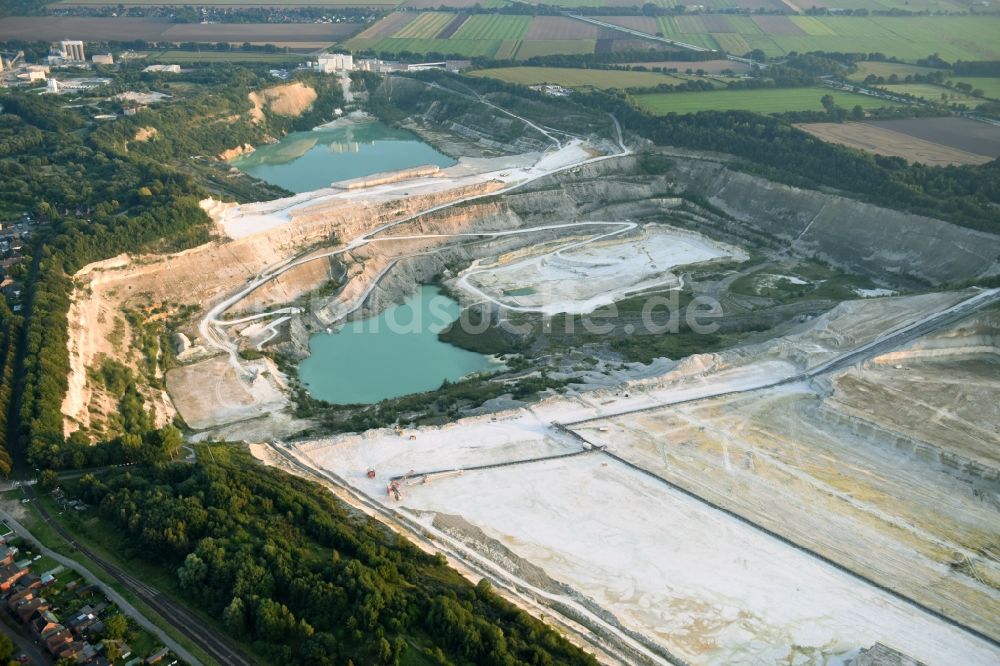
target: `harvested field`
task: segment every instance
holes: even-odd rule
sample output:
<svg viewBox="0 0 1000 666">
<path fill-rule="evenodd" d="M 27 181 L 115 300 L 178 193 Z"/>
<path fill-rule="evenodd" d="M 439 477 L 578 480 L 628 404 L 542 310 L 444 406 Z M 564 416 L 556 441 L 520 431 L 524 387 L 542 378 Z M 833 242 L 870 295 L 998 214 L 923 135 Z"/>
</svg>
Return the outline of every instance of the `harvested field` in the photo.
<svg viewBox="0 0 1000 666">
<path fill-rule="evenodd" d="M 390 37 L 417 18 L 418 14 L 410 12 L 394 12 L 384 18 L 357 35 L 358 38 L 369 39 L 378 39 Z"/>
<path fill-rule="evenodd" d="M 469 14 L 459 14 L 446 26 L 441 31 L 438 35 L 438 38 L 445 39 L 452 37 L 455 33 L 465 22 L 469 20 Z"/>
<path fill-rule="evenodd" d="M 705 31 L 712 33 L 728 33 L 735 32 L 727 17 L 722 15 L 707 15 L 700 18 Z"/>
<path fill-rule="evenodd" d="M 804 31 L 788 17 L 784 16 L 758 16 L 751 18 L 764 33 L 772 36 L 793 35 L 801 35 L 808 34 Z"/>
<path fill-rule="evenodd" d="M 545 67 L 508 67 L 470 72 L 470 76 L 493 78 L 507 82 L 528 85 L 547 83 L 559 85 L 569 88 L 583 88 L 616 89 L 655 86 L 662 83 L 673 84 L 681 83 L 682 79 L 659 73 L 644 72 Z"/>
<path fill-rule="evenodd" d="M 361 25 L 348 23 L 326 24 L 307 23 L 297 24 L 178 24 L 166 19 L 146 18 L 46 17 L 10 17 L 0 19 L 0 40 L 14 39 L 50 41 L 64 39 L 68 34 L 85 41 L 130 40 L 185 42 L 280 43 L 293 45 L 299 43 L 320 43 L 329 44 L 353 34 Z"/>
<path fill-rule="evenodd" d="M 560 16 L 541 16 L 533 19 L 524 37 L 525 40 L 566 40 L 581 39 L 588 40 L 597 38 L 599 30 L 598 26 L 593 25 Z"/>
<path fill-rule="evenodd" d="M 173 49 L 145 52 L 149 63 L 157 62 L 179 64 L 185 64 L 207 62 L 259 62 L 277 64 L 290 64 L 301 63 L 305 58 L 304 53 L 273 53 L 234 51 L 189 51 Z M 325 42 L 319 45 L 311 45 L 307 43 L 296 44 L 302 49 L 326 47 L 330 42 Z"/>
<path fill-rule="evenodd" d="M 885 128 L 910 136 L 968 152 L 993 158 L 1000 157 L 1000 127 L 963 118 L 953 117 L 944 117 L 940 118 L 920 118 L 885 121 L 867 121 L 866 124 L 876 127 Z"/>
<path fill-rule="evenodd" d="M 199 42 L 264 43 L 281 43 L 285 44 L 321 42 L 333 42 L 349 36 L 360 28 L 362 24 L 336 23 L 326 24 L 311 23 L 307 24 L 182 24 L 171 27 L 163 33 L 161 39 L 178 42 L 191 41 Z"/>
<path fill-rule="evenodd" d="M 659 25 L 657 19 L 653 17 L 637 16 L 625 16 L 621 17 L 601 17 L 605 22 L 652 35 L 655 35 L 659 29 Z"/>
<path fill-rule="evenodd" d="M 892 129 L 890 123 L 895 123 L 900 121 L 885 121 L 879 124 L 871 123 L 808 123 L 795 126 L 825 141 L 863 150 L 876 154 L 899 157 L 911 162 L 917 162 L 933 166 L 976 164 L 984 164 L 992 159 L 988 156 L 969 152 L 904 134 Z"/>
</svg>

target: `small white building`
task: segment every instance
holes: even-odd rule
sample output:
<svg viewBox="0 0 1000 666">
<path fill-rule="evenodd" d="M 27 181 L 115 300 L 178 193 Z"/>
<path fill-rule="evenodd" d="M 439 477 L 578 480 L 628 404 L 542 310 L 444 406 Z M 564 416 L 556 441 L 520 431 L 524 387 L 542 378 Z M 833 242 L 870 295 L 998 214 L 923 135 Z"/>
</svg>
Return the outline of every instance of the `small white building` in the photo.
<svg viewBox="0 0 1000 666">
<path fill-rule="evenodd" d="M 105 54 L 93 54 L 92 59 L 93 64 L 98 65 L 113 65 L 114 63 L 113 55 L 110 53 Z"/>
<path fill-rule="evenodd" d="M 19 74 L 18 73 L 17 78 L 26 80 L 30 82 L 42 81 L 46 81 L 47 77 L 46 72 L 42 70 L 33 70 L 29 69 Z"/>
<path fill-rule="evenodd" d="M 325 53 L 318 56 L 317 69 L 324 73 L 329 73 L 347 71 L 353 71 L 354 67 L 353 56 L 349 54 L 335 54 Z"/>
</svg>

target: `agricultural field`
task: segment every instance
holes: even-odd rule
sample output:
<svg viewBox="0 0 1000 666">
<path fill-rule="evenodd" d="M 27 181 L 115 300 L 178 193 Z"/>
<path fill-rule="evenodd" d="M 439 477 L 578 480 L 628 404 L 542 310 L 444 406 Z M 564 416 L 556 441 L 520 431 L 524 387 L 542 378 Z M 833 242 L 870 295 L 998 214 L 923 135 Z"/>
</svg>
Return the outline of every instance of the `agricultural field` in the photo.
<svg viewBox="0 0 1000 666">
<path fill-rule="evenodd" d="M 573 88 L 620 89 L 635 87 L 648 87 L 663 84 L 681 84 L 685 79 L 661 73 L 568 68 L 528 67 L 510 67 L 481 70 L 468 73 L 472 76 L 493 78 L 507 82 L 525 85 L 547 83 Z"/>
<path fill-rule="evenodd" d="M 905 60 L 913 61 L 936 52 L 946 60 L 980 60 L 1000 58 L 1000 17 L 992 16 L 972 17 L 850 17 L 685 15 L 659 18 L 658 31 L 666 37 L 711 48 L 722 48 L 737 54 L 746 47 L 763 50 L 768 56 L 780 56 L 792 51 L 879 52 Z"/>
<path fill-rule="evenodd" d="M 942 117 L 938 118 L 918 118 L 882 121 L 868 121 L 867 124 L 877 127 L 888 128 L 905 135 L 930 141 L 961 150 L 994 158 L 1000 157 L 1000 127 L 959 117 Z"/>
<path fill-rule="evenodd" d="M 269 23 L 217 24 L 180 24 L 157 18 L 48 17 L 9 17 L 0 19 L 0 40 L 12 39 L 50 41 L 65 39 L 67 35 L 86 41 L 120 40 L 124 41 L 139 40 L 154 42 L 226 42 L 233 43 L 280 44 L 292 47 L 315 48 L 329 45 L 352 34 L 359 28 L 360 24 L 340 23 L 327 24 L 307 23 L 273 24 Z"/>
<path fill-rule="evenodd" d="M 392 14 L 342 44 L 346 48 L 358 50 L 372 49 L 377 52 L 396 53 L 400 52 L 453 54 L 468 57 L 483 56 L 501 59 L 521 59 L 554 54 L 585 54 L 594 52 L 600 30 L 595 26 L 560 16 L 475 15 L 447 12 L 427 12 L 418 14 L 406 12 Z"/>
<path fill-rule="evenodd" d="M 955 83 L 962 82 L 967 83 L 972 86 L 974 90 L 977 89 L 983 90 L 985 97 L 994 100 L 1000 100 L 1000 77 L 976 77 L 962 76 L 951 80 Z"/>
<path fill-rule="evenodd" d="M 200 6 L 213 6 L 217 7 L 236 6 L 244 7 L 259 6 L 271 7 L 276 6 L 301 7 L 312 6 L 355 7 L 359 6 L 384 7 L 391 7 L 398 6 L 404 0 L 209 0 L 194 2 L 190 0 L 62 0 L 53 4 L 72 6 L 177 6 L 196 4 Z"/>
<path fill-rule="evenodd" d="M 941 70 L 909 64 L 877 61 L 861 61 L 856 64 L 856 71 L 846 77 L 851 81 L 862 82 L 870 75 L 887 79 L 894 74 L 902 80 L 907 76 L 925 76 Z"/>
<path fill-rule="evenodd" d="M 724 90 L 636 95 L 631 98 L 638 107 L 655 114 L 662 115 L 670 113 L 682 114 L 710 110 L 743 110 L 761 113 L 775 113 L 797 111 L 822 110 L 821 97 L 830 93 L 838 106 L 850 109 L 857 105 L 870 109 L 894 105 L 887 101 L 867 96 L 815 87 L 805 88 L 782 88 L 743 90 Z"/>
<path fill-rule="evenodd" d="M 910 162 L 917 162 L 932 166 L 983 164 L 992 160 L 990 156 L 976 153 L 908 135 L 892 128 L 901 121 L 886 121 L 879 123 L 862 123 L 858 122 L 838 123 L 811 123 L 795 125 L 800 129 L 809 133 L 824 141 L 862 150 L 875 154 L 902 158 Z M 985 152 L 985 148 L 976 148 L 981 152 Z M 932 122 L 941 119 L 925 119 Z M 994 128 L 999 135 L 1000 128 Z"/>
<path fill-rule="evenodd" d="M 705 14 L 655 17 L 639 16 L 601 17 L 604 21 L 635 30 L 740 55 L 758 48 L 770 56 L 781 56 L 793 51 L 879 52 L 912 62 L 936 52 L 947 61 L 1000 59 L 1000 16 L 951 16 L 875 17 L 762 15 L 748 16 Z M 469 17 L 448 12 L 428 12 L 413 18 L 392 14 L 344 45 L 349 48 L 372 48 L 383 51 L 418 50 L 495 56 L 501 49 L 503 58 L 524 59 L 539 55 L 617 50 L 620 42 L 642 43 L 625 34 L 561 16 L 476 15 Z M 450 45 L 437 43 L 444 40 L 485 40 L 489 45 L 476 48 L 466 44 Z M 438 40 L 423 45 L 386 41 L 413 38 Z M 615 6 L 604 0 L 583 0 L 597 6 Z"/>
<path fill-rule="evenodd" d="M 191 51 L 175 49 L 139 52 L 145 55 L 148 62 L 153 63 L 178 64 L 223 62 L 233 62 L 242 63 L 256 62 L 274 64 L 297 64 L 305 61 L 306 55 L 302 53 L 273 53 L 230 51 Z"/>
<path fill-rule="evenodd" d="M 893 93 L 911 95 L 928 101 L 954 103 L 979 103 L 977 99 L 952 88 L 933 84 L 915 83 L 903 83 L 880 86 Z"/>
</svg>

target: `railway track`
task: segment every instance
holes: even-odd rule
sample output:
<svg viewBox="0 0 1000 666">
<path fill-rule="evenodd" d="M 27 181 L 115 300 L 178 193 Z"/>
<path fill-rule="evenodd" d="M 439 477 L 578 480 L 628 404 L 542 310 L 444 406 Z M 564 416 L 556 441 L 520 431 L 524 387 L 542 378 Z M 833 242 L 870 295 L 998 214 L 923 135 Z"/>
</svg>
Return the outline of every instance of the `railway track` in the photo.
<svg viewBox="0 0 1000 666">
<path fill-rule="evenodd" d="M 23 484 L 25 495 L 34 502 L 36 508 L 44 521 L 58 533 L 63 539 L 116 581 L 138 597 L 178 632 L 200 648 L 218 663 L 228 666 L 256 666 L 257 663 L 243 655 L 237 648 L 205 626 L 204 622 L 193 616 L 178 603 L 155 588 L 141 581 L 124 570 L 112 564 L 75 539 L 59 522 L 54 519 L 42 503 L 37 501 L 37 496 L 32 485 Z"/>
</svg>

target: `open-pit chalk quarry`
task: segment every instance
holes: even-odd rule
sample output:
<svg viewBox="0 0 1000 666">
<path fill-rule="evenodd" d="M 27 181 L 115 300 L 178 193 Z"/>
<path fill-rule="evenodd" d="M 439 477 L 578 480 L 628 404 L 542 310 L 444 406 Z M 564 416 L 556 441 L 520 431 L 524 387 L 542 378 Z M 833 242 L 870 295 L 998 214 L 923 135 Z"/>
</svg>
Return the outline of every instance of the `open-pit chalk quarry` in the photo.
<svg viewBox="0 0 1000 666">
<path fill-rule="evenodd" d="M 145 391 L 162 421 L 177 411 L 198 435 L 252 440 L 262 460 L 326 482 L 348 501 L 445 553 L 472 575 L 486 575 L 526 608 L 541 609 L 609 661 L 624 663 L 846 663 L 877 642 L 929 664 L 994 664 L 1000 661 L 1000 437 L 997 291 L 970 289 L 814 305 L 807 314 L 791 304 L 741 315 L 780 325 L 773 334 L 723 352 L 658 363 L 599 389 L 581 383 L 527 407 L 462 418 L 448 425 L 283 441 L 309 425 L 290 415 L 288 381 L 268 357 L 245 361 L 239 351 L 262 350 L 302 359 L 311 333 L 380 310 L 439 275 L 466 306 L 490 313 L 582 313 L 631 295 L 681 288 L 693 269 L 718 266 L 723 276 L 699 286 L 728 306 L 762 301 L 728 294 L 734 278 L 751 273 L 750 254 L 821 260 L 890 291 L 971 281 L 1000 271 L 1000 238 L 936 220 L 777 184 L 733 170 L 717 157 L 672 152 L 664 173 L 648 174 L 623 143 L 572 141 L 529 155 L 460 161 L 455 167 L 385 174 L 279 200 L 243 205 L 203 203 L 218 226 L 219 240 L 175 255 L 119 258 L 89 266 L 78 274 L 70 316 L 72 375 L 64 406 L 67 431 L 88 427 L 103 398 L 87 371 L 117 351 L 111 343 L 121 308 L 161 302 L 197 306 L 197 320 L 186 328 L 180 366 L 166 374 L 167 392 Z"/>
</svg>

